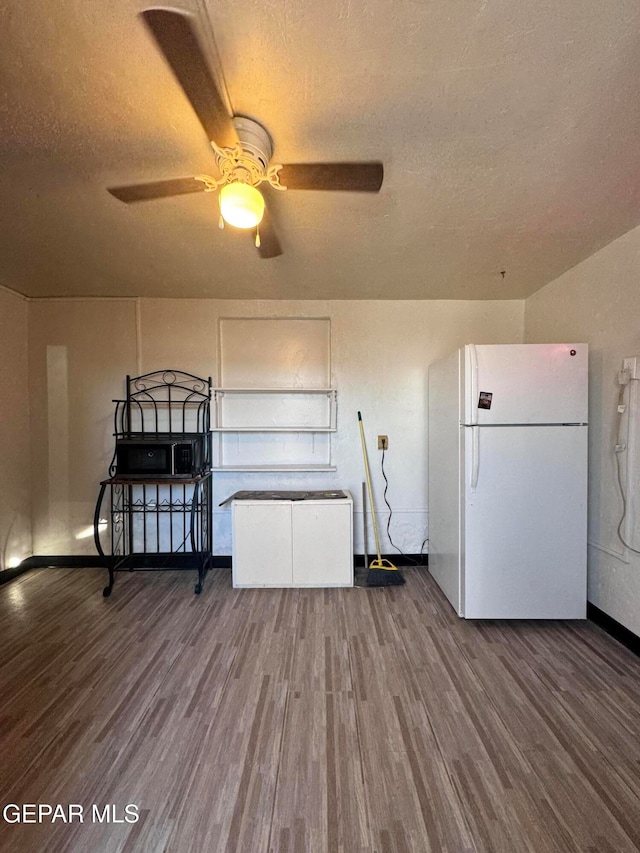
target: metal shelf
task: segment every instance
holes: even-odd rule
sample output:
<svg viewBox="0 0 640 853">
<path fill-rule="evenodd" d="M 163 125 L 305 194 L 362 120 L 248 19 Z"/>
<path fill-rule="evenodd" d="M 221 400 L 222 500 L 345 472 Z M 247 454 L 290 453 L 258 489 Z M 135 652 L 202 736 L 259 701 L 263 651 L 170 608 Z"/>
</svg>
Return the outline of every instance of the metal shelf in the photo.
<svg viewBox="0 0 640 853">
<path fill-rule="evenodd" d="M 109 582 L 102 592 L 106 598 L 112 593 L 116 572 L 137 569 L 164 569 L 172 565 L 196 570 L 198 574 L 195 593 L 202 591 L 205 576 L 212 563 L 212 486 L 210 469 L 211 453 L 210 417 L 211 380 L 176 370 L 162 370 L 136 377 L 126 376 L 126 399 L 115 400 L 114 431 L 116 440 L 150 437 L 156 439 L 204 436 L 204 473 L 188 476 L 118 476 L 115 452 L 109 472 L 111 476 L 102 481 L 94 515 L 94 541 L 109 573 Z M 102 520 L 103 512 L 108 520 L 105 526 Z M 104 527 L 104 548 L 101 538 Z"/>
</svg>

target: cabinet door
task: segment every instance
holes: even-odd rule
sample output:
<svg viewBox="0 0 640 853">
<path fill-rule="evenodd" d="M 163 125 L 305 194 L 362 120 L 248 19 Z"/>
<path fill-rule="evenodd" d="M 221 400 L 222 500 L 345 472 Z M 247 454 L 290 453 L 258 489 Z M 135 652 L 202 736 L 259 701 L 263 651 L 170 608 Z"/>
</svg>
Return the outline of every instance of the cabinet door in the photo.
<svg viewBox="0 0 640 853">
<path fill-rule="evenodd" d="M 352 507 L 351 502 L 345 503 L 310 501 L 293 504 L 292 511 L 293 543 L 293 584 L 303 586 L 349 586 L 353 584 Z"/>
<path fill-rule="evenodd" d="M 291 508 L 289 503 L 251 502 L 239 501 L 233 503 L 233 587 L 250 586 L 254 587 L 267 586 L 289 586 L 292 582 L 291 531 Z"/>
</svg>

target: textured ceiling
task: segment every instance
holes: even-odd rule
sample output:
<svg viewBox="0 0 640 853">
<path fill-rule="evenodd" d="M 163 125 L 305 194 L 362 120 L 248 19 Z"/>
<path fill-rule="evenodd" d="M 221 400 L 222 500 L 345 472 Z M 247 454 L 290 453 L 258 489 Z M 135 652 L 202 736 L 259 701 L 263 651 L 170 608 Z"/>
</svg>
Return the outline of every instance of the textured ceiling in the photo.
<svg viewBox="0 0 640 853">
<path fill-rule="evenodd" d="M 215 161 L 202 127 L 137 14 L 147 6 L 133 0 L 88 3 L 84 0 L 11 0 L 0 5 L 0 283 L 29 296 L 177 296 L 230 298 L 321 299 L 523 298 L 640 222 L 640 4 L 635 0 L 586 3 L 582 0 L 275 0 L 196 0 L 179 7 L 193 12 L 215 70 L 217 49 L 233 111 L 264 123 L 275 142 L 274 162 L 383 160 L 386 175 L 379 195 L 266 190 L 285 255 L 271 260 L 259 260 L 249 234 L 219 229 L 216 197 L 199 194 L 127 206 L 108 195 L 106 187 L 211 172 Z"/>
</svg>

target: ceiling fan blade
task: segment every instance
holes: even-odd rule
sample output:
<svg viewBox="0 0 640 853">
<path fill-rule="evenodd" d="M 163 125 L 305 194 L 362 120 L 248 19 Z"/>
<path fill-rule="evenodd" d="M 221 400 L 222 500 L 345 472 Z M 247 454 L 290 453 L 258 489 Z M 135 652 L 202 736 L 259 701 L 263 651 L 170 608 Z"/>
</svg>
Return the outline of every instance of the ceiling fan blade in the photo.
<svg viewBox="0 0 640 853">
<path fill-rule="evenodd" d="M 141 13 L 153 36 L 186 94 L 210 141 L 214 141 L 221 147 L 231 147 L 238 143 L 238 137 L 224 99 L 214 80 L 197 37 L 192 27 L 190 17 L 184 14 L 166 9 L 150 9 Z"/>
<path fill-rule="evenodd" d="M 201 181 L 197 181 L 194 177 L 173 179 L 143 184 L 108 188 L 109 193 L 119 200 L 128 203 L 132 203 L 191 193 L 201 192 L 205 190 L 205 184 Z"/>
<path fill-rule="evenodd" d="M 292 164 L 284 165 L 279 172 L 280 183 L 290 189 L 368 192 L 379 192 L 383 179 L 383 164 L 379 162 L 357 162 L 355 163 L 326 163 Z"/>
<path fill-rule="evenodd" d="M 276 233 L 272 217 L 270 216 L 268 208 L 265 208 L 263 218 L 259 226 L 260 245 L 257 250 L 262 259 L 270 259 L 282 255 L 283 251 Z"/>
</svg>

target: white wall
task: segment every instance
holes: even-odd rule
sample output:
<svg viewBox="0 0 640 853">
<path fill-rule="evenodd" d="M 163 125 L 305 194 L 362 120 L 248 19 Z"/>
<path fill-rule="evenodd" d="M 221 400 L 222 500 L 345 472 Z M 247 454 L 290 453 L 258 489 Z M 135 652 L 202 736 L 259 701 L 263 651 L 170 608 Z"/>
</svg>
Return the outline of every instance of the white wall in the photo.
<svg viewBox="0 0 640 853">
<path fill-rule="evenodd" d="M 361 485 L 364 475 L 356 411 L 362 411 L 374 482 L 374 495 L 382 533 L 382 550 L 392 552 L 384 534 L 386 518 L 382 496 L 383 482 L 379 472 L 380 453 L 376 449 L 376 434 L 383 433 L 390 437 L 384 466 L 390 483 L 388 498 L 394 510 L 392 539 L 405 552 L 417 553 L 427 533 L 426 458 L 426 386 L 428 363 L 466 342 L 513 342 L 522 340 L 523 306 L 521 302 L 479 302 L 309 301 L 143 300 L 141 310 L 141 353 L 143 372 L 165 366 L 183 366 L 195 373 L 216 375 L 218 317 L 269 316 L 329 317 L 331 321 L 332 353 L 332 383 L 338 390 L 338 431 L 333 437 L 333 460 L 337 467 L 336 473 L 310 474 L 250 474 L 218 473 L 214 480 L 214 529 L 216 554 L 231 553 L 230 510 L 217 504 L 238 489 L 282 488 L 293 489 L 347 488 L 353 492 L 356 506 L 355 551 L 362 551 Z"/>
<path fill-rule="evenodd" d="M 113 451 L 113 398 L 123 396 L 125 374 L 136 372 L 136 304 L 134 300 L 68 300 L 33 300 L 29 306 L 30 350 L 29 380 L 32 430 L 32 478 L 34 554 L 42 555 L 96 554 L 93 538 L 89 536 L 100 480 L 106 478 Z"/>
<path fill-rule="evenodd" d="M 91 522 L 100 479 L 105 478 L 112 450 L 112 398 L 124 394 L 124 376 L 172 367 L 216 379 L 218 318 L 223 317 L 329 317 L 332 330 L 332 382 L 338 389 L 338 432 L 332 436 L 336 473 L 257 474 L 217 473 L 214 479 L 214 553 L 231 554 L 230 511 L 217 504 L 236 490 L 267 488 L 349 488 L 354 494 L 356 551 L 362 551 L 361 485 L 364 475 L 356 412 L 362 410 L 373 472 L 376 503 L 383 530 L 386 525 L 379 468 L 380 454 L 374 447 L 378 432 L 390 436 L 385 468 L 390 482 L 388 497 L 394 511 L 392 537 L 403 550 L 416 553 L 427 535 L 426 456 L 426 389 L 428 364 L 466 342 L 521 342 L 523 337 L 524 305 L 519 301 L 314 302 L 146 299 L 142 300 L 61 300 L 31 302 L 32 363 L 31 392 L 34 403 L 34 530 L 36 554 L 67 554 L 93 553 L 92 539 L 75 539 Z M 383 539 L 383 551 L 392 551 Z"/>
<path fill-rule="evenodd" d="M 618 539 L 617 529 L 622 513 L 622 504 L 618 487 L 613 446 L 616 442 L 616 410 L 618 395 L 617 373 L 625 356 L 640 355 L 640 228 L 636 228 L 563 275 L 527 300 L 525 304 L 525 342 L 585 341 L 590 344 L 589 568 L 588 595 L 589 601 L 635 633 L 640 636 L 640 556 L 627 550 Z M 632 546 L 640 550 L 640 442 L 632 440 L 628 453 L 620 457 L 624 468 L 629 465 L 629 491 L 634 522 L 629 528 Z M 631 424 L 637 423 L 640 437 L 640 409 L 635 403 Z M 639 383 L 632 383 L 633 398 L 640 401 Z"/>
<path fill-rule="evenodd" d="M 0 570 L 7 568 L 32 554 L 29 464 L 29 420 L 27 328 L 28 316 L 28 303 L 24 298 L 0 286 L 0 446 L 2 450 L 0 454 Z"/>
</svg>

